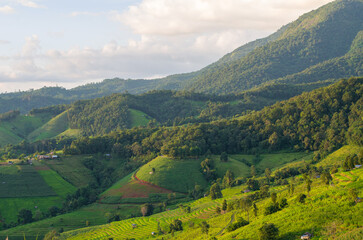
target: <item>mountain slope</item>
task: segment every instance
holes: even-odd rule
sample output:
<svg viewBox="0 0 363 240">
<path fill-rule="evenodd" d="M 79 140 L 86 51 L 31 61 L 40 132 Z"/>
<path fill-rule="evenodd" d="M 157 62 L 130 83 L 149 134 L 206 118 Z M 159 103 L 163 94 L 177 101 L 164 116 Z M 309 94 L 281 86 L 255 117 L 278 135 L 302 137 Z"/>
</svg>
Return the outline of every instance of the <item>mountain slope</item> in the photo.
<svg viewBox="0 0 363 240">
<path fill-rule="evenodd" d="M 360 0 L 347 1 L 339 0 L 324 6 L 317 10 L 306 14 L 301 17 L 287 26 L 284 31 L 278 39 L 254 50 L 246 56 L 227 63 L 223 66 L 213 67 L 204 73 L 197 76 L 186 83 L 185 88 L 189 90 L 223 94 L 234 92 L 239 92 L 267 82 L 300 72 L 334 58 L 342 57 L 351 50 L 350 57 L 357 57 L 357 62 L 351 62 L 352 66 L 347 67 L 348 71 L 325 69 L 323 64 L 319 66 L 319 72 L 330 71 L 330 76 L 327 78 L 319 78 L 322 80 L 357 75 L 362 72 L 362 68 L 361 45 L 354 45 L 355 50 L 351 49 L 354 38 L 360 38 L 358 33 L 363 29 L 363 21 L 360 14 L 363 10 L 363 2 Z M 309 77 L 308 73 L 304 77 Z"/>
</svg>

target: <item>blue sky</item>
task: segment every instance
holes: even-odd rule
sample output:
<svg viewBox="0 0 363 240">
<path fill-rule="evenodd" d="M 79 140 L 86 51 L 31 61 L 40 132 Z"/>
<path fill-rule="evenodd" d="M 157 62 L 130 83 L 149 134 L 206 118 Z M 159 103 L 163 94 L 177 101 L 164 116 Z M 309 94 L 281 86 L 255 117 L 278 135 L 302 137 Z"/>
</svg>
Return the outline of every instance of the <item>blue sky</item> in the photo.
<svg viewBox="0 0 363 240">
<path fill-rule="evenodd" d="M 250 41 L 269 35 L 282 26 L 296 19 L 304 13 L 317 8 L 332 0 L 162 0 L 57 0 L 0 0 L 0 92 L 30 89 L 56 85 L 68 88 L 87 83 L 100 81 L 106 78 L 118 77 L 128 79 L 147 78 L 147 79 L 197 70 L 217 60 L 225 54 Z"/>
</svg>

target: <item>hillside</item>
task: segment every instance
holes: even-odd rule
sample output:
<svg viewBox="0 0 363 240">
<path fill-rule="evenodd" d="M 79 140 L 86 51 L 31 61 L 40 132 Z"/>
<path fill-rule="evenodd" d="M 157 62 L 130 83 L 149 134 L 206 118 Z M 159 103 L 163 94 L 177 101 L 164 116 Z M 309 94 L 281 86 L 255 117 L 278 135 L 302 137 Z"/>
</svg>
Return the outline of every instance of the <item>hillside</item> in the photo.
<svg viewBox="0 0 363 240">
<path fill-rule="evenodd" d="M 62 233 L 59 239 L 106 239 L 110 238 L 119 239 L 127 238 L 144 239 L 151 239 L 159 237 L 166 239 L 205 239 L 214 237 L 218 239 L 259 239 L 258 235 L 259 229 L 265 223 L 273 223 L 278 229 L 279 239 L 296 239 L 308 231 L 316 237 L 324 239 L 332 238 L 339 239 L 359 239 L 363 234 L 362 230 L 363 224 L 360 217 L 362 213 L 361 203 L 355 203 L 349 193 L 352 188 L 358 192 L 359 197 L 362 193 L 362 184 L 363 170 L 356 169 L 347 173 L 341 170 L 333 175 L 331 184 L 325 184 L 322 179 L 313 177 L 316 170 L 307 172 L 312 181 L 311 189 L 308 193 L 302 175 L 298 175 L 293 178 L 287 177 L 287 181 L 294 185 L 294 191 L 289 190 L 289 185 L 279 185 L 276 181 L 277 177 L 276 172 L 273 176 L 275 183 L 270 186 L 268 195 L 263 195 L 262 190 L 245 193 L 241 192 L 248 186 L 244 185 L 223 189 L 223 197 L 212 201 L 209 196 L 198 200 L 185 203 L 177 209 L 155 214 L 149 217 L 142 217 L 113 222 L 109 224 Z M 287 200 L 287 204 L 275 212 L 266 214 L 266 209 L 273 203 L 269 195 L 276 192 L 278 202 L 282 202 L 282 198 Z M 237 222 L 240 217 L 250 222 L 245 227 L 239 227 L 235 230 L 229 230 L 227 227 Z M 169 232 L 169 226 L 177 219 L 182 220 L 182 231 Z M 254 212 L 252 204 L 246 210 L 240 202 L 245 199 L 252 199 L 258 211 Z M 215 208 L 222 207 L 223 200 L 227 201 L 228 207 L 226 211 L 217 212 Z M 297 197 L 304 193 L 308 196 L 303 202 L 299 202 Z M 202 225 L 203 220 L 209 225 L 207 232 L 203 232 Z M 137 224 L 136 228 L 132 230 L 132 224 Z M 185 211 L 186 207 L 190 207 L 190 212 Z M 334 217 L 339 215 L 339 221 Z M 153 237 L 150 232 L 156 232 Z M 264 182 L 263 178 L 257 179 Z"/>
<path fill-rule="evenodd" d="M 74 186 L 83 189 L 70 196 L 62 207 L 62 212 L 67 213 L 63 218 L 59 216 L 51 220 L 55 225 L 71 230 L 85 226 L 87 219 L 89 227 L 118 219 L 140 216 L 140 205 L 152 202 L 155 206 L 154 214 L 169 208 L 165 213 L 165 225 L 169 221 L 166 215 L 180 216 L 175 212 L 171 212 L 181 204 L 209 193 L 207 188 L 217 182 L 224 187 L 242 185 L 234 190 L 225 190 L 226 196 L 232 194 L 228 202 L 247 188 L 257 191 L 264 183 L 273 182 L 270 189 L 283 190 L 290 177 L 306 173 L 313 179 L 318 174 L 322 175 L 327 168 L 339 168 L 348 153 L 358 152 L 357 163 L 361 160 L 361 150 L 362 140 L 361 122 L 362 116 L 362 78 L 351 78 L 308 93 L 304 93 L 289 100 L 280 102 L 256 112 L 252 112 L 243 116 L 204 123 L 187 124 L 182 126 L 154 126 L 121 130 L 95 137 L 84 137 L 71 141 L 45 140 L 34 143 L 23 143 L 1 149 L 2 158 L 6 158 L 10 151 L 15 157 L 42 151 L 46 152 L 58 150 L 63 157 L 59 160 L 45 160 L 47 168 L 42 167 L 38 170 L 51 170 L 52 174 L 43 174 L 42 178 L 56 174 Z M 39 201 L 44 200 L 44 208 L 51 207 L 51 198 L 58 197 L 53 194 L 64 190 L 61 184 L 54 184 L 54 190 L 47 188 L 52 183 L 44 180 Z M 215 208 L 220 202 L 207 200 L 206 204 L 195 209 L 183 220 L 188 220 L 199 214 L 208 220 L 215 212 Z M 18 237 L 20 229 L 25 229 L 36 236 L 37 231 L 44 233 L 44 224 L 48 224 L 45 229 L 49 231 L 49 222 L 45 220 L 6 231 Z M 354 180 L 354 186 L 360 186 L 360 178 L 340 170 L 336 185 L 347 186 Z M 72 108 L 64 107 L 33 110 L 32 115 L 51 111 L 55 114 Z M 131 212 L 120 213 L 120 216 L 106 215 L 112 206 L 118 211 L 130 205 Z M 348 143 L 352 145 L 348 150 L 344 148 L 332 155 L 327 154 Z M 279 225 L 287 238 L 292 236 L 284 225 Z M 128 95 L 113 95 L 109 99 L 128 98 Z M 273 172 L 267 180 L 263 177 L 268 168 Z M 300 181 L 293 182 L 303 190 L 304 185 Z M 287 201 L 295 203 L 296 196 L 290 196 Z M 101 107 L 108 98 L 97 100 Z M 262 209 L 269 201 L 261 199 Z M 97 218 L 90 218 L 91 211 L 95 211 Z M 343 194 L 347 191 L 337 189 L 337 194 Z M 316 224 L 323 227 L 327 222 L 323 221 Z M 220 159 L 222 155 L 227 155 L 227 161 Z M 319 181 L 313 188 L 322 187 Z M 35 203 L 26 201 L 28 207 Z M 14 169 L 11 174 L 20 174 Z M 231 175 L 227 170 L 236 178 L 231 181 Z M 323 200 L 322 205 L 330 206 Z M 333 166 L 324 162 L 334 162 Z M 15 183 L 20 178 L 13 177 Z M 218 225 L 219 232 L 224 227 Z M 146 94 L 146 100 L 152 95 Z M 330 158 L 339 160 L 321 160 Z M 85 101 L 86 108 L 90 101 Z M 92 104 L 88 110 L 92 112 Z M 12 211 L 20 210 L 14 207 Z M 93 205 L 84 206 L 85 203 Z M 318 192 L 323 192 L 323 187 Z M 82 194 L 88 194 L 86 198 Z"/>
<path fill-rule="evenodd" d="M 0 112 L 5 112 L 16 109 L 25 114 L 32 109 L 50 105 L 68 103 L 76 100 L 96 98 L 110 95 L 114 93 L 126 93 L 139 94 L 154 90 L 182 90 L 226 95 L 233 93 L 239 94 L 247 90 L 275 84 L 284 83 L 299 89 L 299 93 L 333 83 L 338 79 L 362 75 L 363 71 L 362 58 L 362 37 L 363 23 L 360 15 L 363 9 L 363 0 L 337 0 L 311 12 L 305 14 L 295 21 L 284 26 L 275 33 L 265 38 L 248 43 L 227 54 L 217 61 L 196 72 L 171 75 L 164 78 L 151 80 L 107 79 L 99 83 L 93 83 L 67 90 L 60 87 L 45 87 L 41 89 L 22 92 L 0 94 Z"/>
</svg>

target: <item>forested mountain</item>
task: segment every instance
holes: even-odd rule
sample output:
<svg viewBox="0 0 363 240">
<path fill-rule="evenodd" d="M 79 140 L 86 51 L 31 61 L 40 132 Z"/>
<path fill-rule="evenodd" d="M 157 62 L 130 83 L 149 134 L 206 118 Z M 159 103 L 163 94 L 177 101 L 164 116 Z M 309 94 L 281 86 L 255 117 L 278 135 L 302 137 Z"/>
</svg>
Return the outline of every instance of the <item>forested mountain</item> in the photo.
<svg viewBox="0 0 363 240">
<path fill-rule="evenodd" d="M 287 101 L 277 103 L 258 112 L 251 113 L 241 117 L 229 120 L 221 120 L 208 123 L 198 123 L 190 125 L 167 127 L 161 127 L 135 128 L 131 130 L 119 130 L 103 136 L 92 138 L 81 138 L 76 140 L 64 150 L 68 153 L 81 153 L 85 154 L 103 152 L 113 152 L 127 158 L 132 157 L 142 158 L 151 154 L 153 156 L 160 153 L 174 157 L 200 156 L 208 152 L 219 154 L 223 152 L 234 153 L 252 153 L 284 149 L 299 150 L 319 150 L 322 155 L 332 151 L 347 143 L 362 145 L 363 134 L 362 130 L 363 78 L 352 78 L 348 80 L 342 80 L 331 86 L 318 89 L 308 93 L 304 93 Z M 12 151 L 35 152 L 40 148 L 51 149 L 65 146 L 53 141 L 42 146 L 29 144 L 16 146 Z"/>
<path fill-rule="evenodd" d="M 302 16 L 297 20 L 285 26 L 267 38 L 257 40 L 242 46 L 223 57 L 218 61 L 196 72 L 172 75 L 164 78 L 149 80 L 141 80 L 107 79 L 99 83 L 93 83 L 67 90 L 60 87 L 45 87 L 41 89 L 22 92 L 0 94 L 0 112 L 6 112 L 12 110 L 20 110 L 23 114 L 35 108 L 58 104 L 69 103 L 76 100 L 96 98 L 109 95 L 113 93 L 122 93 L 126 91 L 132 94 L 138 94 L 147 92 L 151 90 L 183 90 L 219 94 L 241 93 L 247 90 L 262 86 L 266 84 L 271 85 L 279 83 L 294 84 L 299 84 L 298 87 L 304 89 L 306 84 L 315 83 L 330 84 L 338 79 L 354 76 L 361 76 L 363 72 L 362 51 L 363 46 L 362 41 L 363 21 L 361 15 L 363 11 L 363 0 L 338 0 Z M 308 85 L 309 90 L 312 86 L 319 87 L 323 85 Z"/>
</svg>

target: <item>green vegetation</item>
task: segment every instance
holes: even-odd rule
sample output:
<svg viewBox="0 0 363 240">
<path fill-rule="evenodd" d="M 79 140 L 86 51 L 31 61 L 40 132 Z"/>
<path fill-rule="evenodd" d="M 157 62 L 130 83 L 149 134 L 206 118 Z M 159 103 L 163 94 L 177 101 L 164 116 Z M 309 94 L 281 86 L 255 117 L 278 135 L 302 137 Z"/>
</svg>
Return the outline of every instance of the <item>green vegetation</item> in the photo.
<svg viewBox="0 0 363 240">
<path fill-rule="evenodd" d="M 43 170 L 38 170 L 38 172 L 43 178 L 48 185 L 56 192 L 58 196 L 60 196 L 64 198 L 69 194 L 76 192 L 76 188 L 72 185 L 66 181 L 59 175 L 54 171 L 49 169 L 50 170 L 45 169 Z"/>
<path fill-rule="evenodd" d="M 140 111 L 133 109 L 129 109 L 130 113 L 130 117 L 131 127 L 146 126 L 148 126 L 147 125 L 151 119 L 151 117 L 144 113 Z"/>
<path fill-rule="evenodd" d="M 249 194 L 241 193 L 245 186 L 239 186 L 223 190 L 223 198 L 212 201 L 208 198 L 203 198 L 185 205 L 191 208 L 190 213 L 183 211 L 181 208 L 156 214 L 149 217 L 135 218 L 106 225 L 88 228 L 67 232 L 61 235 L 65 239 L 93 239 L 119 237 L 123 238 L 132 237 L 136 239 L 143 239 L 151 237 L 151 232 L 156 232 L 160 237 L 178 239 L 203 239 L 213 237 L 220 239 L 259 239 L 258 232 L 263 236 L 276 237 L 280 239 L 293 239 L 301 236 L 306 232 L 311 232 L 315 237 L 347 239 L 352 236 L 360 236 L 362 227 L 361 216 L 362 212 L 360 204 L 352 201 L 348 190 L 353 188 L 358 190 L 358 196 L 361 195 L 363 186 L 361 179 L 363 172 L 362 168 L 348 172 L 355 177 L 347 184 L 334 175 L 333 180 L 334 185 L 327 186 L 318 179 L 313 179 L 311 190 L 304 203 L 297 203 L 297 196 L 306 192 L 305 184 L 299 180 L 302 176 L 295 177 L 295 191 L 292 195 L 285 186 L 278 186 L 270 188 L 271 192 L 277 193 L 275 201 L 279 203 L 285 202 L 283 209 L 265 216 L 262 214 L 262 210 L 269 206 L 272 201 L 267 197 L 255 201 L 258 216 L 250 217 L 249 222 L 236 219 L 247 219 L 247 212 L 234 204 L 239 199 L 244 199 L 249 196 L 251 197 L 259 191 Z M 177 219 L 181 221 L 183 230 L 173 233 L 169 231 L 169 225 Z M 226 212 L 220 213 L 215 211 L 216 207 L 221 207 L 224 200 L 235 205 Z M 132 229 L 132 224 L 137 224 L 136 228 Z M 339 218 L 331 217 L 339 215 Z M 293 221 L 293 226 L 289 223 Z"/>
<path fill-rule="evenodd" d="M 82 162 L 86 156 L 65 156 L 60 159 L 54 160 L 45 160 L 45 162 L 48 166 L 59 174 L 64 179 L 72 184 L 77 187 L 85 187 L 91 182 L 96 181 L 90 170 L 84 166 Z"/>
<path fill-rule="evenodd" d="M 165 157 L 159 157 L 146 164 L 138 171 L 136 175 L 139 179 L 173 191 L 187 193 L 188 191 L 193 189 L 195 185 L 201 185 L 203 188 L 207 186 L 207 183 L 200 171 L 200 164 L 201 160 L 173 160 L 169 158 Z M 156 171 L 152 172 L 153 167 Z"/>
<path fill-rule="evenodd" d="M 13 174 L 3 174 L 5 173 L 0 174 L 0 198 L 21 197 L 26 197 L 55 196 L 56 194 L 48 185 L 35 169 L 31 166 L 24 165 L 19 167 L 18 173 Z"/>
<path fill-rule="evenodd" d="M 60 134 L 65 131 L 70 127 L 68 125 L 67 110 L 59 115 L 53 118 L 45 124 L 41 126 L 41 127 L 30 133 L 27 137 L 28 140 L 32 142 L 40 140 L 52 138 Z"/>
</svg>

